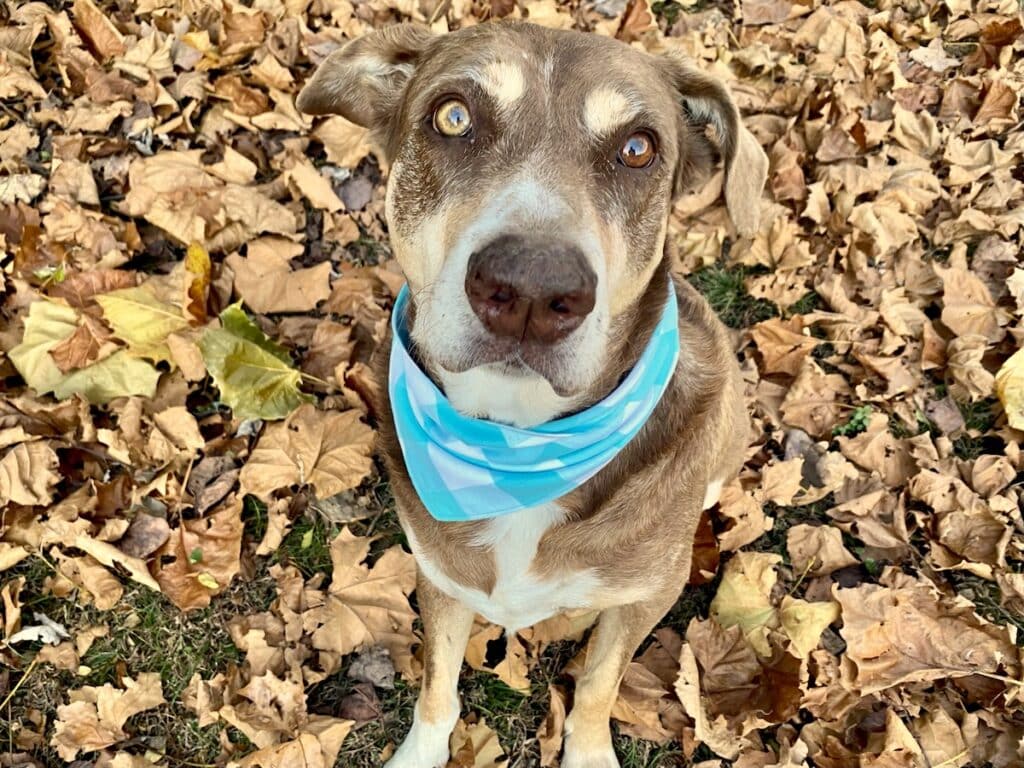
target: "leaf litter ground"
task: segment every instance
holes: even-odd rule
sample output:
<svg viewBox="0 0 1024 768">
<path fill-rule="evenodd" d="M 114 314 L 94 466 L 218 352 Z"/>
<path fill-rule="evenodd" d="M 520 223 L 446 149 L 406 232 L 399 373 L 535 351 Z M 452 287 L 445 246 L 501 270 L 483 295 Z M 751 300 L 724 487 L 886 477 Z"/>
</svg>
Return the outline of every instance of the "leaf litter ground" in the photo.
<svg viewBox="0 0 1024 768">
<path fill-rule="evenodd" d="M 597 3 L 341 0 L 192 3 L 175 0 L 38 2 L 0 4 L 0 379 L 0 766 L 378 766 L 408 729 L 422 663 L 412 565 L 373 446 L 372 367 L 402 275 L 389 256 L 382 214 L 384 168 L 361 129 L 335 117 L 312 121 L 295 111 L 294 96 L 314 66 L 343 41 L 393 21 L 416 20 L 440 32 L 504 16 L 613 36 L 655 52 L 677 48 L 731 84 L 749 126 L 773 161 L 757 236 L 737 240 L 716 201 L 721 177 L 710 179 L 676 205 L 669 230 L 674 262 L 734 331 L 757 433 L 742 473 L 700 526 L 691 585 L 627 669 L 612 716 L 623 766 L 861 767 L 1024 765 L 1021 634 L 1024 629 L 1024 522 L 1021 515 L 1024 419 L 1024 129 L 1024 34 L 1015 0 L 888 2 L 752 0 L 731 4 L 607 0 Z M 592 615 L 560 616 L 509 638 L 482 622 L 474 629 L 463 676 L 464 716 L 451 740 L 455 767 L 555 765 Z"/>
</svg>

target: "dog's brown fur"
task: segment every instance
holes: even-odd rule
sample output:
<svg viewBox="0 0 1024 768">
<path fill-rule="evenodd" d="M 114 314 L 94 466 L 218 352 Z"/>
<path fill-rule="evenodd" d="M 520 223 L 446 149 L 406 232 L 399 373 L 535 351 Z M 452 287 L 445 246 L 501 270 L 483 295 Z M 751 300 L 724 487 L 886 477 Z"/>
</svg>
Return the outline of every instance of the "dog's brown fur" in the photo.
<svg viewBox="0 0 1024 768">
<path fill-rule="evenodd" d="M 766 169 L 764 154 L 744 128 L 724 86 L 673 57 L 657 57 L 589 36 L 546 30 L 526 24 L 487 24 L 441 38 L 407 26 L 387 29 L 353 43 L 326 61 L 300 96 L 299 108 L 311 113 L 338 113 L 374 129 L 398 172 L 390 182 L 388 211 L 394 249 L 413 290 L 412 335 L 415 340 L 419 311 L 441 266 L 425 256 L 431 247 L 443 258 L 502 175 L 529 156 L 552 167 L 546 177 L 555 188 L 575 190 L 570 217 L 599 235 L 607 260 L 611 310 L 602 366 L 571 394 L 576 408 L 592 404 L 610 392 L 635 364 L 659 317 L 670 280 L 679 302 L 680 359 L 669 387 L 641 432 L 596 476 L 558 501 L 565 516 L 543 533 L 529 568 L 537 579 L 587 572 L 598 575 L 601 587 L 590 599 L 602 614 L 567 725 L 565 768 L 615 766 L 607 722 L 621 674 L 638 645 L 675 601 L 689 574 L 693 539 L 709 485 L 729 479 L 740 467 L 749 432 L 739 373 L 727 333 L 699 293 L 670 275 L 665 248 L 666 221 L 672 200 L 707 167 L 715 149 L 702 125 L 711 124 L 726 168 L 725 196 L 735 224 L 744 232 L 756 226 L 758 200 Z M 384 453 L 402 522 L 420 558 L 438 568 L 450 582 L 489 595 L 499 587 L 495 553 L 479 544 L 488 522 L 444 523 L 434 520 L 419 499 L 407 474 L 387 399 L 377 404 Z M 579 131 L 579 108 L 588 92 L 611 83 L 644 95 L 644 119 L 660 136 L 658 163 L 645 175 L 619 173 L 594 159 L 594 146 L 566 139 Z M 425 674 L 414 727 L 450 728 L 453 714 L 451 696 L 473 617 L 471 610 L 420 574 L 418 598 L 425 629 Z M 554 61 L 554 71 L 522 67 L 526 87 L 541 90 L 509 108 L 466 82 L 465 73 L 489 61 Z M 421 125 L 433 99 L 447 88 L 463 97 L 480 123 L 480 145 L 440 140 Z M 420 348 L 421 364 L 435 376 L 454 361 Z M 487 362 L 484 336 L 457 363 L 470 367 Z M 412 746 L 396 755 L 397 766 L 429 766 L 418 759 Z M 430 220 L 442 241 L 440 249 L 424 233 Z M 546 103 L 546 91 L 558 92 L 558 107 Z M 378 380 L 387 381 L 386 358 Z"/>
</svg>

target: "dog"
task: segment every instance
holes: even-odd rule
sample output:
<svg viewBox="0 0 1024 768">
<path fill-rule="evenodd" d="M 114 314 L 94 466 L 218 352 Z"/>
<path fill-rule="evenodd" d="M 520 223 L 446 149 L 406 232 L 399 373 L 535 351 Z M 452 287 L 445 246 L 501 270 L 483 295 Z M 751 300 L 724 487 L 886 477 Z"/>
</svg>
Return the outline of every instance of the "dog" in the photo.
<svg viewBox="0 0 1024 768">
<path fill-rule="evenodd" d="M 382 365 L 391 392 L 378 406 L 383 451 L 402 525 L 418 565 L 417 597 L 424 631 L 424 674 L 411 730 L 388 763 L 389 768 L 437 768 L 449 758 L 449 736 L 460 714 L 457 681 L 475 613 L 514 632 L 567 609 L 594 609 L 600 613 L 565 726 L 563 768 L 611 768 L 619 765 L 612 746 L 609 716 L 625 668 L 639 646 L 679 597 L 690 573 L 692 545 L 699 518 L 741 466 L 750 432 L 738 366 L 727 331 L 698 292 L 670 273 L 665 237 L 672 202 L 722 158 L 726 207 L 739 233 L 754 232 L 768 161 L 723 84 L 675 55 L 652 55 L 612 39 L 515 22 L 489 22 L 441 36 L 409 24 L 386 27 L 343 45 L 324 60 L 298 96 L 297 108 L 311 115 L 336 114 L 371 130 L 390 166 L 385 205 L 391 247 L 407 278 L 409 300 L 396 331 L 407 336 L 396 390 L 397 350 Z M 591 457 L 565 489 L 559 471 L 530 477 L 555 484 L 557 498 L 509 510 L 500 491 L 466 496 L 457 479 L 446 484 L 459 515 L 420 492 L 439 470 L 422 432 L 403 434 L 395 397 L 407 408 L 408 373 L 447 412 L 437 418 L 517 437 L 549 439 L 546 425 L 574 424 L 625 387 L 634 399 L 661 388 L 634 434 L 594 465 Z M 672 357 L 661 382 L 634 387 L 632 370 L 647 369 L 646 348 L 666 349 L 654 336 L 667 317 Z M 457 472 L 500 472 L 458 432 Z M 620 428 L 615 407 L 600 413 Z M 501 454 L 514 463 L 529 449 Z"/>
</svg>

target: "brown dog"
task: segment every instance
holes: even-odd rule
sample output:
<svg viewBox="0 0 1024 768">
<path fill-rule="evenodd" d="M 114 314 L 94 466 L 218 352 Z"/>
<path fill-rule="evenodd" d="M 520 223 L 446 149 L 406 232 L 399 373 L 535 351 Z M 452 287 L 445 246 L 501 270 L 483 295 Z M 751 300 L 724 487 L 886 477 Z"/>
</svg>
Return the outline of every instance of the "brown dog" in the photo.
<svg viewBox="0 0 1024 768">
<path fill-rule="evenodd" d="M 668 213 L 675 197 L 708 169 L 716 149 L 725 165 L 725 196 L 732 219 L 742 234 L 754 229 L 768 162 L 723 85 L 672 56 L 655 57 L 611 39 L 517 23 L 488 23 L 440 37 L 408 24 L 383 29 L 344 46 L 325 61 L 299 96 L 298 107 L 311 114 L 336 113 L 373 130 L 391 164 L 386 208 L 392 247 L 412 289 L 409 330 L 420 364 L 461 414 L 526 428 L 587 408 L 615 388 L 646 348 L 672 280 L 679 304 L 680 357 L 667 389 L 643 428 L 599 473 L 557 501 L 477 522 L 439 522 L 423 506 L 409 478 L 387 402 L 382 405 L 382 436 L 402 524 L 419 565 L 418 599 L 425 633 L 425 674 L 411 732 L 388 764 L 394 768 L 436 768 L 447 761 L 449 734 L 459 716 L 458 675 L 475 612 L 513 632 L 565 609 L 597 608 L 601 615 L 566 727 L 563 768 L 617 767 L 608 719 L 624 668 L 644 638 L 675 602 L 689 575 L 693 537 L 700 515 L 742 463 L 748 428 L 737 365 L 726 332 L 700 295 L 670 275 L 665 246 Z"/>
</svg>

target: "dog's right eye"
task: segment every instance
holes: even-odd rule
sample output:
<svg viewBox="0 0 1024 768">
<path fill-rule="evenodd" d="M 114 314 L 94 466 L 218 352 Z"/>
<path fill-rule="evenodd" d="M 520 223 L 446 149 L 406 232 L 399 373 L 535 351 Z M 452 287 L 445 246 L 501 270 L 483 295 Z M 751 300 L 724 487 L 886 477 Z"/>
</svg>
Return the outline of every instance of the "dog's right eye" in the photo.
<svg viewBox="0 0 1024 768">
<path fill-rule="evenodd" d="M 442 135 L 448 137 L 458 137 L 465 136 L 470 131 L 472 124 L 469 108 L 462 100 L 455 98 L 445 100 L 435 109 L 433 117 L 433 125 L 435 130 Z"/>
</svg>

